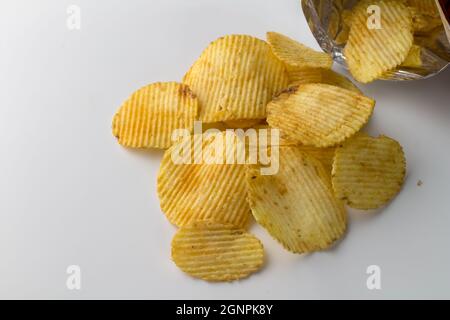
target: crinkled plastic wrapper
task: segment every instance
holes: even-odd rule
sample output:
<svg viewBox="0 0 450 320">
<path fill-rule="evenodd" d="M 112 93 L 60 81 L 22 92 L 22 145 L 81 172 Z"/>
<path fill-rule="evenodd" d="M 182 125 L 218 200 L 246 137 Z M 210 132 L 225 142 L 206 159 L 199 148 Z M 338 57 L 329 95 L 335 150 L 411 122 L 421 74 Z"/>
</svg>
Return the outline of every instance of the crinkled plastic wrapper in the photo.
<svg viewBox="0 0 450 320">
<path fill-rule="evenodd" d="M 335 61 L 346 67 L 345 55 L 343 50 L 346 44 L 347 36 L 344 21 L 345 11 L 350 10 L 360 1 L 356 0 L 302 0 L 302 5 L 303 11 L 312 32 L 321 47 L 325 52 L 330 53 Z M 447 38 L 448 24 L 443 14 L 442 17 L 443 25 L 428 32 L 419 34 L 415 34 L 415 43 L 422 47 L 421 53 L 422 65 L 420 68 L 401 67 L 384 75 L 382 80 L 416 80 L 431 77 L 443 70 L 450 64 L 450 40 Z"/>
</svg>

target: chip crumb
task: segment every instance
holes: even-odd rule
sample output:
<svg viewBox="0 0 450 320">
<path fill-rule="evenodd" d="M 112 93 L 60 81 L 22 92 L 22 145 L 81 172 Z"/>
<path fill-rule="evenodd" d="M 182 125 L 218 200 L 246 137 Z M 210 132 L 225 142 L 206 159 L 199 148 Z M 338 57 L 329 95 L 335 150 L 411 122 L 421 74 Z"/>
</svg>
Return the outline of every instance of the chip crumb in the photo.
<svg viewBox="0 0 450 320">
<path fill-rule="evenodd" d="M 422 180 L 418 180 L 417 185 L 419 187 L 423 185 L 423 181 Z"/>
</svg>

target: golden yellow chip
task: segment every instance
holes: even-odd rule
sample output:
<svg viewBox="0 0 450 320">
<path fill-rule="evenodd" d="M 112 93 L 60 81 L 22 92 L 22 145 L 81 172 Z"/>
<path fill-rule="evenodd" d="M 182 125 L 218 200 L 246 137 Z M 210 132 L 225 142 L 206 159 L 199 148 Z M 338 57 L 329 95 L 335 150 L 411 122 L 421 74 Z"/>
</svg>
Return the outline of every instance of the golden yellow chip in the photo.
<svg viewBox="0 0 450 320">
<path fill-rule="evenodd" d="M 329 247 L 344 234 L 346 227 L 346 213 L 344 207 L 333 195 L 329 175 L 318 160 L 304 152 L 299 147 L 292 146 L 288 147 L 281 147 L 279 151 L 279 172 L 274 175 L 260 175 L 260 165 L 247 165 L 248 196 L 253 215 L 258 223 L 262 226 L 288 250 L 295 253 L 305 253 L 325 249 Z"/>
<path fill-rule="evenodd" d="M 362 93 L 357 86 L 352 83 L 349 79 L 344 76 L 339 74 L 334 71 L 329 69 L 317 68 L 299 68 L 295 70 L 288 71 L 290 83 L 289 87 L 310 83 L 321 83 L 328 84 L 336 86 L 359 93 Z"/>
<path fill-rule="evenodd" d="M 285 66 L 272 52 L 268 44 L 260 39 L 244 35 L 229 35 L 215 41 L 209 45 L 184 77 L 183 81 L 197 94 L 200 106 L 200 119 L 204 122 L 214 122 L 245 119 L 264 119 L 266 115 L 265 107 L 275 93 L 287 86 L 288 80 Z"/>
<path fill-rule="evenodd" d="M 421 47 L 417 45 L 413 45 L 407 57 L 403 62 L 401 65 L 405 67 L 418 68 L 422 66 L 421 50 L 422 48 Z"/>
<path fill-rule="evenodd" d="M 279 141 L 278 139 L 278 144 L 273 143 L 272 141 L 268 139 L 268 147 L 276 145 L 281 146 L 296 146 L 302 151 L 314 157 L 321 162 L 324 167 L 325 171 L 331 176 L 332 165 L 336 148 L 332 147 L 326 148 L 320 148 L 302 145 L 297 142 L 290 140 L 282 135 L 280 131 Z M 267 124 L 261 124 L 254 127 L 256 130 L 263 129 L 270 130 L 276 128 L 272 128 Z"/>
<path fill-rule="evenodd" d="M 233 120 L 225 121 L 224 123 L 227 128 L 237 129 L 240 128 L 249 128 L 253 127 L 262 121 L 261 119 L 243 119 L 241 120 Z"/>
<path fill-rule="evenodd" d="M 367 1 L 363 1 L 356 6 L 353 11 L 352 24 L 350 31 L 349 38 L 344 51 L 348 66 L 351 73 L 355 79 L 363 83 L 368 83 L 380 77 L 386 72 L 393 69 L 402 63 L 406 58 L 413 43 L 413 24 L 411 14 L 407 7 L 402 1 L 394 0 L 371 0 Z M 368 24 L 369 16 L 367 12 L 369 5 L 375 5 L 379 7 L 380 14 L 379 19 L 380 24 Z M 374 16 L 374 20 L 378 19 Z"/>
<path fill-rule="evenodd" d="M 227 139 L 223 131 L 218 134 L 211 134 L 195 135 L 176 144 L 166 151 L 163 157 L 157 181 L 157 189 L 161 208 L 170 222 L 175 225 L 181 227 L 197 220 L 212 220 L 244 228 L 248 226 L 251 217 L 250 209 L 246 200 L 245 170 L 244 166 L 245 160 L 240 163 L 235 152 L 239 146 L 234 139 L 231 142 L 236 161 L 227 161 L 230 143 L 226 144 Z"/>
<path fill-rule="evenodd" d="M 298 142 L 293 141 L 283 136 L 281 131 L 277 128 L 273 128 L 271 127 L 267 124 L 261 124 L 254 127 L 258 132 L 258 136 L 259 134 L 259 130 L 263 129 L 267 130 L 267 134 L 269 134 L 271 130 L 275 129 L 279 130 L 279 136 L 278 143 L 275 142 L 270 139 L 267 140 L 267 142 L 266 146 L 276 146 L 274 145 L 283 146 L 287 146 L 298 145 Z M 260 142 L 258 146 L 262 144 Z"/>
<path fill-rule="evenodd" d="M 139 148 L 168 148 L 172 144 L 171 135 L 175 129 L 192 128 L 198 113 L 198 101 L 194 93 L 185 85 L 173 82 L 166 83 L 155 83 L 144 87 L 133 93 L 131 97 L 122 105 L 114 117 L 112 126 L 113 134 L 121 145 L 128 147 Z"/>
<path fill-rule="evenodd" d="M 231 281 L 244 278 L 257 271 L 262 267 L 264 260 L 264 252 L 262 243 L 254 236 L 248 233 L 243 229 L 239 229 L 232 226 L 209 221 L 197 221 L 187 226 L 183 227 L 177 232 L 172 241 L 172 258 L 175 263 L 181 270 L 194 277 L 209 281 Z"/>
<path fill-rule="evenodd" d="M 274 53 L 279 59 L 285 63 L 288 69 L 297 68 L 313 67 L 316 68 L 331 68 L 333 61 L 330 55 L 326 53 L 316 51 L 284 35 L 274 32 L 267 32 L 267 39 Z"/>
<path fill-rule="evenodd" d="M 440 15 L 438 8 L 436 4 L 436 0 L 407 0 L 408 5 L 414 8 L 419 12 L 425 15 L 427 15 L 433 17 L 439 17 Z"/>
<path fill-rule="evenodd" d="M 331 147 L 340 143 L 360 130 L 368 121 L 374 109 L 375 101 L 358 93 L 327 84 L 306 84 L 299 86 L 296 92 L 291 94 L 286 98 L 278 99 L 274 99 L 267 107 L 268 116 L 267 121 L 271 127 L 279 128 L 284 136 L 291 140 L 307 146 L 324 147 Z"/>
<path fill-rule="evenodd" d="M 306 146 L 299 145 L 298 148 L 303 152 L 304 152 L 320 161 L 328 175 L 331 176 L 333 162 L 336 148 L 321 148 Z"/>
<path fill-rule="evenodd" d="M 337 197 L 347 203 L 350 207 L 358 209 L 373 209 L 378 208 L 390 201 L 400 190 L 404 181 L 406 168 L 406 163 L 404 154 L 402 148 L 398 142 L 385 136 L 374 138 L 364 134 L 359 134 L 345 142 L 343 146 L 337 149 L 333 165 L 332 178 L 333 188 Z"/>
</svg>

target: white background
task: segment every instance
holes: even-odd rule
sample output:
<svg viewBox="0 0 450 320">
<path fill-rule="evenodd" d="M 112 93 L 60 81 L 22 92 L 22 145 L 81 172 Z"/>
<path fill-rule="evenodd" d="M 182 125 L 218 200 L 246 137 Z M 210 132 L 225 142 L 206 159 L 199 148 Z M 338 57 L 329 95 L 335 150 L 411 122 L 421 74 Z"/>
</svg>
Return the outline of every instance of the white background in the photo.
<svg viewBox="0 0 450 320">
<path fill-rule="evenodd" d="M 297 0 L 78 0 L 27 0 L 1 0 L 0 12 L 0 298 L 245 298 L 250 299 L 361 298 L 450 298 L 450 148 L 450 70 L 430 80 L 411 83 L 379 82 L 362 87 L 366 94 L 377 99 L 377 108 L 369 129 L 373 134 L 383 133 L 398 139 L 404 146 L 408 162 L 408 177 L 403 191 L 388 207 L 376 214 L 351 213 L 348 235 L 334 250 L 300 257 L 286 252 L 257 225 L 251 229 L 264 243 L 267 254 L 266 268 L 246 280 L 234 283 L 212 284 L 193 279 L 179 271 L 170 259 L 170 242 L 175 230 L 161 213 L 156 192 L 156 177 L 162 152 L 126 150 L 117 144 L 111 133 L 111 119 L 117 108 L 135 89 L 155 81 L 179 80 L 209 42 L 220 36 L 231 33 L 246 33 L 263 38 L 268 30 L 283 32 L 314 48 L 318 47 L 308 28 Z M 69 291 L 66 287 L 66 268 L 73 263 L 82 267 L 82 291 Z M 380 265 L 382 272 L 382 291 L 369 291 L 366 287 L 366 267 L 372 264 Z M 81 7 L 81 31 L 71 31 L 66 28 L 66 9 L 71 3 Z M 416 186 L 419 179 L 423 181 L 422 187 Z"/>
</svg>

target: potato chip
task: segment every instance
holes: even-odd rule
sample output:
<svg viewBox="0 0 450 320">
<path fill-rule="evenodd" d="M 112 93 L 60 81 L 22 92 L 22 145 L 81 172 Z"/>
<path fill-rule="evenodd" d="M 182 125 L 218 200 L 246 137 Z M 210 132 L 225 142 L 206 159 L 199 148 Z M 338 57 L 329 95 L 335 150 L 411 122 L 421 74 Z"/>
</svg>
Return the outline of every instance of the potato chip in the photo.
<svg viewBox="0 0 450 320">
<path fill-rule="evenodd" d="M 264 119 L 266 115 L 265 107 L 275 93 L 287 86 L 288 80 L 285 66 L 277 59 L 266 42 L 250 36 L 242 35 L 228 35 L 217 40 L 210 44 L 184 77 L 183 82 L 190 86 L 198 96 L 200 107 L 200 117 L 203 122 L 214 122 L 245 119 Z"/>
<path fill-rule="evenodd" d="M 300 145 L 299 143 L 291 140 L 280 135 L 278 143 L 278 146 L 296 146 L 302 151 L 314 157 L 321 162 L 324 167 L 325 171 L 331 176 L 332 165 L 334 157 L 335 149 L 334 147 L 326 148 L 320 148 Z M 263 129 L 269 130 L 276 128 L 272 128 L 267 124 L 261 124 L 254 127 L 256 130 Z M 275 145 L 272 141 L 268 139 L 268 147 Z"/>
<path fill-rule="evenodd" d="M 241 120 L 233 120 L 225 121 L 224 123 L 227 128 L 237 129 L 238 128 L 249 128 L 253 127 L 262 121 L 261 119 L 243 119 Z"/>
<path fill-rule="evenodd" d="M 367 83 L 372 81 L 380 77 L 386 72 L 393 69 L 402 63 L 406 58 L 413 43 L 413 24 L 411 14 L 405 4 L 400 1 L 394 0 L 372 0 L 368 1 L 363 1 L 356 6 L 353 11 L 352 24 L 350 31 L 349 38 L 344 51 L 349 69 L 354 78 L 360 82 Z M 368 25 L 368 15 L 367 11 L 368 5 L 377 5 L 380 9 L 380 28 L 373 27 L 371 30 Z"/>
<path fill-rule="evenodd" d="M 269 125 L 266 121 L 252 127 L 259 132 L 260 129 L 264 129 L 268 132 L 273 129 L 277 129 L 279 133 L 279 139 L 277 143 L 271 139 L 267 141 L 267 146 L 273 145 L 284 146 L 299 145 L 299 143 L 290 139 L 278 128 Z M 277 102 L 281 103 L 281 101 L 285 101 L 290 95 L 298 90 L 298 85 L 294 85 L 286 88 L 276 94 L 271 102 L 277 101 Z"/>
<path fill-rule="evenodd" d="M 437 6 L 435 0 L 407 0 L 408 5 L 414 8 L 419 12 L 425 15 L 427 15 L 433 17 L 438 17 L 440 16 L 438 7 Z"/>
<path fill-rule="evenodd" d="M 401 65 L 405 67 L 415 68 L 419 68 L 422 66 L 422 62 L 421 53 L 422 49 L 421 47 L 417 45 L 413 45 L 406 59 L 403 61 Z"/>
<path fill-rule="evenodd" d="M 331 177 L 332 167 L 336 148 L 321 148 L 306 146 L 299 145 L 298 147 L 301 151 L 306 153 L 310 156 L 311 156 L 320 161 L 327 174 Z"/>
<path fill-rule="evenodd" d="M 112 126 L 113 134 L 121 145 L 134 148 L 168 148 L 172 144 L 171 139 L 171 135 L 174 130 L 180 128 L 192 129 L 198 113 L 198 101 L 194 93 L 185 85 L 173 82 L 155 83 L 144 87 L 133 93 L 131 97 L 122 105 L 114 117 Z"/>
<path fill-rule="evenodd" d="M 264 252 L 262 243 L 254 236 L 248 233 L 243 229 L 236 228 L 230 225 L 222 224 L 210 221 L 197 221 L 180 229 L 173 238 L 172 243 L 172 258 L 175 263 L 181 270 L 194 277 L 209 281 L 231 281 L 244 278 L 257 271 L 262 267 L 264 260 Z"/>
<path fill-rule="evenodd" d="M 250 209 L 246 200 L 245 169 L 243 164 L 239 164 L 237 157 L 233 164 L 226 164 L 226 155 L 229 149 L 225 149 L 225 132 L 220 132 L 220 139 L 216 140 L 213 135 L 196 135 L 191 138 L 175 144 L 164 153 L 157 181 L 157 188 L 161 208 L 170 222 L 175 225 L 181 227 L 197 220 L 212 220 L 244 228 L 248 226 L 251 217 Z M 222 152 L 222 159 L 217 162 L 214 156 L 216 152 Z M 235 143 L 232 147 L 234 151 L 239 147 Z M 232 143 L 237 142 L 233 139 Z"/>
<path fill-rule="evenodd" d="M 253 215 L 258 223 L 262 226 L 288 250 L 295 253 L 306 253 L 325 249 L 329 247 L 344 234 L 346 227 L 346 213 L 342 204 L 334 197 L 331 187 L 329 176 L 325 171 L 322 165 L 318 160 L 304 152 L 298 146 L 280 147 L 279 172 L 274 175 L 260 175 L 260 165 L 247 165 L 248 198 Z"/>
<path fill-rule="evenodd" d="M 307 84 L 299 86 L 296 92 L 280 99 L 274 99 L 267 107 L 268 116 L 267 121 L 271 127 L 279 128 L 284 136 L 303 145 L 319 147 L 331 147 L 340 143 L 360 130 L 368 121 L 374 109 L 375 101 L 358 93 L 327 84 Z"/>
<path fill-rule="evenodd" d="M 295 70 L 288 71 L 290 83 L 289 87 L 310 83 L 321 83 L 328 84 L 336 86 L 353 91 L 357 93 L 361 93 L 358 87 L 352 83 L 349 79 L 344 76 L 339 74 L 334 71 L 329 69 L 317 68 L 299 68 Z"/>
<path fill-rule="evenodd" d="M 268 138 L 265 145 L 269 147 L 272 146 L 276 145 L 281 146 L 287 146 L 298 145 L 298 142 L 293 141 L 283 136 L 281 131 L 277 131 L 279 132 L 278 139 L 278 144 L 276 141 L 272 141 L 272 139 Z M 264 129 L 267 134 L 270 138 L 271 131 L 275 129 L 280 130 L 277 128 L 270 127 L 267 123 L 263 123 L 257 125 L 253 127 L 253 129 L 257 130 L 259 136 L 261 128 L 262 129 Z M 263 145 L 259 139 L 258 143 L 258 147 L 262 146 Z"/>
<path fill-rule="evenodd" d="M 350 207 L 358 209 L 373 209 L 381 207 L 393 198 L 400 190 L 404 181 L 406 168 L 406 161 L 402 148 L 398 142 L 385 136 L 374 138 L 361 133 L 345 142 L 342 147 L 339 147 L 336 151 L 335 159 L 333 164 L 332 179 L 333 188 L 337 197 L 347 203 Z"/>
<path fill-rule="evenodd" d="M 328 54 L 323 52 L 319 52 L 312 49 L 284 35 L 274 32 L 267 32 L 267 39 L 274 53 L 279 59 L 285 63 L 288 69 L 297 68 L 313 67 L 316 68 L 331 68 L 333 61 L 332 57 Z"/>
</svg>

